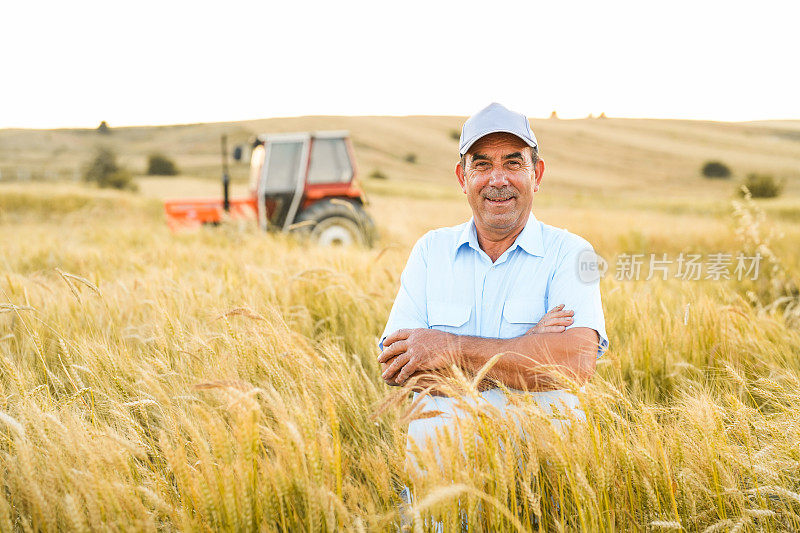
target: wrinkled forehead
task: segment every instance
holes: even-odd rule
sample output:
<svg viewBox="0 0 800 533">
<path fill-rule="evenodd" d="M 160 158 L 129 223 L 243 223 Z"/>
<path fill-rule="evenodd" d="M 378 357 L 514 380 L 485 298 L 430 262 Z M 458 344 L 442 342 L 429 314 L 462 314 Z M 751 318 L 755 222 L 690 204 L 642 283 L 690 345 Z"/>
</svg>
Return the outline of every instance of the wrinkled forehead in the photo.
<svg viewBox="0 0 800 533">
<path fill-rule="evenodd" d="M 519 137 L 513 134 L 502 132 L 497 132 L 486 135 L 478 140 L 471 146 L 466 155 L 471 157 L 477 154 L 492 157 L 502 157 L 517 152 L 524 154 L 530 154 L 529 145 Z"/>
</svg>

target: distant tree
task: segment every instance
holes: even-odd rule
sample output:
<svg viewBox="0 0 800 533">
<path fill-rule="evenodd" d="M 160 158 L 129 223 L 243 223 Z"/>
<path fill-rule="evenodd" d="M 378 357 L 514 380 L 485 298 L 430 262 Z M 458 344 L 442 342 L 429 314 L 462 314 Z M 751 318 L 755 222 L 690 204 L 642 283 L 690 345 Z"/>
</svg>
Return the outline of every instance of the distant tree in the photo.
<svg viewBox="0 0 800 533">
<path fill-rule="evenodd" d="M 781 194 L 783 188 L 783 184 L 776 181 L 772 175 L 766 174 L 751 173 L 747 175 L 744 185 L 750 193 L 753 198 L 771 198 L 776 197 Z M 744 196 L 745 192 L 740 187 L 740 194 Z"/>
<path fill-rule="evenodd" d="M 719 161 L 707 161 L 702 168 L 701 172 L 706 178 L 717 179 L 725 179 L 731 177 L 731 172 L 728 166 Z"/>
<path fill-rule="evenodd" d="M 107 135 L 111 133 L 111 129 L 107 123 L 106 121 L 101 121 L 100 125 L 96 128 L 97 133 Z"/>
<path fill-rule="evenodd" d="M 552 119 L 558 119 L 557 111 L 553 110 L 549 118 Z"/>
<path fill-rule="evenodd" d="M 84 181 L 91 182 L 98 184 L 105 180 L 107 176 L 117 171 L 119 168 L 116 162 L 116 156 L 113 151 L 106 147 L 99 147 L 94 158 L 88 166 L 84 175 Z"/>
<path fill-rule="evenodd" d="M 450 138 L 457 141 L 460 140 L 461 134 L 460 130 L 456 129 L 450 129 L 449 134 Z"/>
<path fill-rule="evenodd" d="M 374 169 L 369 175 L 370 178 L 377 179 L 381 179 L 383 180 L 388 179 L 388 176 L 378 169 Z"/>
<path fill-rule="evenodd" d="M 113 188 L 123 190 L 137 191 L 139 186 L 133 181 L 133 177 L 130 171 L 125 168 L 121 168 L 107 177 L 104 185 L 100 185 L 103 187 Z"/>
<path fill-rule="evenodd" d="M 596 118 L 602 119 L 606 119 L 607 117 L 605 113 L 606 112 L 601 112 L 601 114 Z"/>
<path fill-rule="evenodd" d="M 404 156 L 404 160 L 408 163 L 415 164 L 417 161 L 417 155 L 414 153 L 409 153 Z"/>
<path fill-rule="evenodd" d="M 179 174 L 178 168 L 177 167 L 173 160 L 160 153 L 154 153 L 149 155 L 148 162 L 147 174 L 152 175 L 173 176 Z"/>
<path fill-rule="evenodd" d="M 137 187 L 130 172 L 126 169 L 120 167 L 116 161 L 116 155 L 113 151 L 106 147 L 101 147 L 97 149 L 95 157 L 86 168 L 84 175 L 84 180 L 90 183 L 94 183 L 102 188 L 111 188 L 131 190 L 136 190 Z"/>
</svg>

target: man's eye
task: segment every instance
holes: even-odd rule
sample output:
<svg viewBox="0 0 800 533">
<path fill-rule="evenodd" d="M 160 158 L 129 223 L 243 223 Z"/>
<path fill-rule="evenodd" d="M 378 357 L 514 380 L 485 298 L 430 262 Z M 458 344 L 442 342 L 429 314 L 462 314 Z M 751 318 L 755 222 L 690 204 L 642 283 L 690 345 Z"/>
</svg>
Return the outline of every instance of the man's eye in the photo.
<svg viewBox="0 0 800 533">
<path fill-rule="evenodd" d="M 511 161 L 507 164 L 513 168 L 517 168 L 520 167 L 521 163 L 518 161 Z"/>
</svg>

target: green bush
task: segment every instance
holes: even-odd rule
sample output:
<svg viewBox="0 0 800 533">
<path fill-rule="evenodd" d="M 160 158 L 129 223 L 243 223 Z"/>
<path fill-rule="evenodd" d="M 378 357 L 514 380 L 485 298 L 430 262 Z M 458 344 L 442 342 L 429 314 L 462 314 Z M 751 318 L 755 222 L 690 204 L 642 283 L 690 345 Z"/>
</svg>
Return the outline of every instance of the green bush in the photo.
<svg viewBox="0 0 800 533">
<path fill-rule="evenodd" d="M 133 181 L 133 177 L 129 170 L 122 168 L 107 176 L 106 184 L 101 186 L 123 190 L 137 191 L 139 186 Z"/>
<path fill-rule="evenodd" d="M 173 160 L 160 153 L 154 153 L 149 155 L 148 162 L 147 175 L 173 176 L 179 174 L 178 168 L 177 167 Z"/>
<path fill-rule="evenodd" d="M 137 187 L 130 172 L 126 169 L 120 167 L 116 161 L 116 155 L 113 151 L 106 147 L 99 147 L 95 156 L 88 166 L 84 174 L 84 180 L 90 183 L 94 183 L 103 188 L 112 188 L 128 190 L 137 190 Z"/>
<path fill-rule="evenodd" d="M 726 179 L 731 176 L 731 172 L 728 166 L 721 162 L 717 161 L 707 161 L 702 168 L 701 173 L 707 178 L 718 179 Z"/>
<path fill-rule="evenodd" d="M 415 164 L 417 161 L 417 155 L 414 153 L 407 153 L 404 157 L 404 161 L 408 163 Z"/>
<path fill-rule="evenodd" d="M 377 179 L 384 179 L 382 180 L 388 179 L 388 176 L 378 169 L 374 169 L 369 175 L 370 178 Z"/>
<path fill-rule="evenodd" d="M 743 185 L 750 193 L 753 198 L 771 198 L 776 197 L 782 192 L 783 184 L 776 181 L 772 175 L 767 174 L 749 173 Z M 740 188 L 740 195 L 745 196 L 745 191 Z"/>
<path fill-rule="evenodd" d="M 459 141 L 461 136 L 461 131 L 457 129 L 450 129 L 449 134 L 450 138 L 454 140 Z"/>
<path fill-rule="evenodd" d="M 93 182 L 99 184 L 105 181 L 107 176 L 117 171 L 119 168 L 116 162 L 116 155 L 109 148 L 101 147 L 97 149 L 95 157 L 86 170 L 84 176 L 84 180 L 88 182 Z"/>
</svg>

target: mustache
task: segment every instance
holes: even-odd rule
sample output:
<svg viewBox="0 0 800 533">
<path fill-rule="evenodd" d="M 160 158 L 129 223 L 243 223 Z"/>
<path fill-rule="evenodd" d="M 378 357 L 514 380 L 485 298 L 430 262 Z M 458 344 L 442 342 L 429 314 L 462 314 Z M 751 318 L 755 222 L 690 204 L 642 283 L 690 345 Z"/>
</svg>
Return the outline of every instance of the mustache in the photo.
<svg viewBox="0 0 800 533">
<path fill-rule="evenodd" d="M 498 188 L 496 187 L 489 187 L 485 188 L 482 192 L 482 196 L 487 199 L 494 200 L 513 198 L 517 198 L 517 192 L 512 187 L 508 186 Z"/>
</svg>

